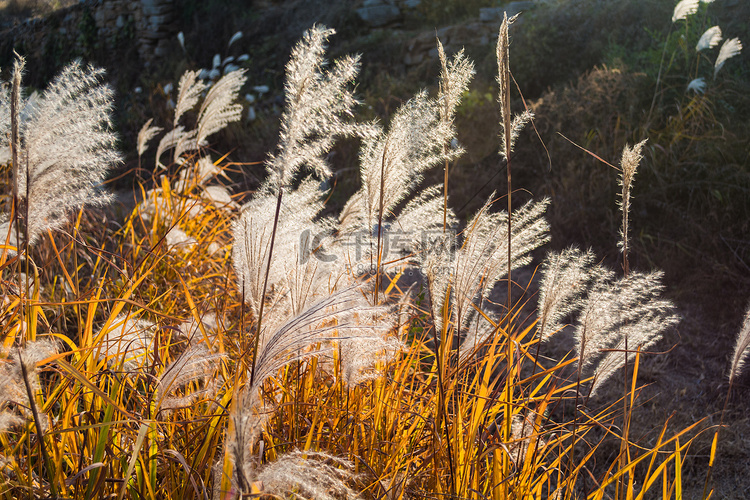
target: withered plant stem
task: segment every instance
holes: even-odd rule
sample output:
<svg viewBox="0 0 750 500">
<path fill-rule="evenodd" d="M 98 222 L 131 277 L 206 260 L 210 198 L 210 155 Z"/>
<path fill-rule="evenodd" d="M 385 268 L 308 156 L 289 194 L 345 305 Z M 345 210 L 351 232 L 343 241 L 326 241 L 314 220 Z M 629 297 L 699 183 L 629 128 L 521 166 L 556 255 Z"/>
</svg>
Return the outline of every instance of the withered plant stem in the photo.
<svg viewBox="0 0 750 500">
<path fill-rule="evenodd" d="M 263 290 L 262 292 L 256 330 L 253 347 L 251 375 L 250 382 L 250 386 L 253 386 L 255 375 L 257 351 L 261 333 L 262 322 L 269 275 L 279 218 L 283 194 L 283 186 L 279 186 L 274 221 L 269 249 L 268 260 L 265 273 Z"/>
<path fill-rule="evenodd" d="M 446 442 L 450 476 L 451 480 L 450 485 L 451 496 L 455 498 L 455 473 L 452 454 L 452 448 L 447 419 L 445 415 L 445 391 L 443 373 L 445 359 L 441 354 L 442 343 L 445 343 L 449 325 L 444 317 L 443 326 L 444 329 L 442 342 L 438 335 L 437 329 L 433 326 L 434 339 L 438 381 L 438 405 L 435 426 L 435 436 L 438 437 L 441 429 L 441 423 L 444 430 Z M 445 309 L 449 308 L 450 300 L 450 291 L 448 291 L 444 300 L 443 313 L 445 317 Z M 436 466 L 436 481 L 440 481 L 437 475 L 437 463 Z M 432 324 L 436 324 L 434 314 Z M 437 457 L 437 449 L 435 455 Z"/>
<path fill-rule="evenodd" d="M 500 37 L 498 43 L 499 83 L 501 87 L 503 129 L 504 135 L 503 139 L 507 171 L 507 209 L 508 213 L 507 226 L 507 310 L 508 323 L 507 327 L 508 335 L 506 347 L 506 361 L 508 365 L 508 375 L 509 379 L 506 384 L 507 390 L 506 398 L 507 404 L 506 411 L 505 434 L 507 438 L 511 435 L 512 411 L 510 400 L 510 386 L 512 347 L 510 339 L 510 323 L 512 303 L 512 275 L 511 271 L 512 255 L 511 247 L 512 237 L 512 188 L 511 165 L 511 129 L 510 84 L 508 22 L 506 14 L 500 30 Z"/>
<path fill-rule="evenodd" d="M 374 305 L 378 305 L 378 298 L 379 290 L 381 285 L 380 280 L 380 269 L 382 256 L 381 253 L 382 226 L 384 206 L 385 175 L 388 147 L 388 142 L 386 141 L 383 149 L 383 153 L 381 161 L 381 173 L 379 199 L 378 222 L 377 245 L 376 251 L 377 255 L 375 272 Z"/>
<path fill-rule="evenodd" d="M 37 439 L 39 443 L 47 471 L 50 488 L 51 498 L 58 498 L 55 482 L 55 478 L 54 467 L 45 445 L 40 416 L 36 405 L 34 393 L 30 384 L 28 372 L 22 358 L 21 348 L 19 346 L 17 349 L 22 376 L 32 412 L 35 424 Z"/>
</svg>

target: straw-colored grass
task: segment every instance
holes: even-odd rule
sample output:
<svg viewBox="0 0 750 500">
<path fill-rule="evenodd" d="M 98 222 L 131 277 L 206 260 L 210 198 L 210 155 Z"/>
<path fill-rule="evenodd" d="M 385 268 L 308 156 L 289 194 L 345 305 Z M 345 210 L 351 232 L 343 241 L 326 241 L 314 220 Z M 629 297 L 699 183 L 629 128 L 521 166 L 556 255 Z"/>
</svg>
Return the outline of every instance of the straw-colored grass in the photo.
<svg viewBox="0 0 750 500">
<path fill-rule="evenodd" d="M 348 87 L 359 67 L 356 58 L 324 64 L 325 41 L 333 32 L 315 26 L 298 45 L 288 67 L 287 99 L 279 151 L 268 160 L 269 181 L 240 208 L 216 181 L 225 164 L 200 155 L 205 137 L 224 124 L 239 117 L 234 102 L 242 74 L 231 75 L 220 94 L 206 94 L 217 105 L 212 113 L 199 112 L 195 130 L 179 118 L 201 100 L 200 83 L 189 73 L 179 94 L 188 96 L 158 148 L 157 166 L 166 151 L 182 164 L 173 175 L 157 174 L 152 189 L 139 188 L 138 205 L 123 219 L 76 205 L 76 221 L 57 234 L 60 219 L 32 221 L 33 192 L 7 198 L 7 244 L 0 258 L 3 353 L 0 368 L 0 498 L 248 498 L 260 496 L 315 498 L 629 499 L 682 497 L 682 467 L 702 421 L 676 431 L 662 421 L 649 442 L 628 432 L 642 402 L 637 378 L 642 356 L 677 319 L 669 302 L 661 298 L 660 274 L 628 270 L 628 190 L 638 161 L 640 144 L 623 155 L 623 228 L 624 276 L 595 264 L 594 255 L 573 250 L 551 255 L 540 269 L 542 297 L 538 322 L 528 301 L 495 303 L 499 288 L 513 292 L 512 271 L 530 262 L 531 251 L 547 242 L 546 200 L 513 210 L 509 164 L 507 211 L 500 211 L 493 196 L 460 232 L 441 185 L 420 190 L 421 173 L 458 156 L 446 97 L 420 94 L 397 113 L 390 129 L 349 121 L 355 101 Z M 335 219 L 319 218 L 323 194 L 312 181 L 298 179 L 303 166 L 328 176 L 325 154 L 337 135 L 362 137 L 362 186 Z M 498 47 L 503 118 L 502 156 L 510 163 L 516 133 L 532 118 L 528 112 L 513 118 L 510 107 L 508 20 L 504 22 Z M 547 339 L 568 335 L 563 324 L 574 315 L 576 348 L 558 360 L 545 357 Z M 443 82 L 467 82 L 473 69 L 461 55 L 449 62 L 443 54 Z M 30 158 L 24 129 L 10 120 L 12 158 Z M 602 401 L 595 390 L 606 381 L 623 386 L 618 401 Z M 429 229 L 430 240 L 412 238 L 418 229 Z M 138 148 L 141 156 L 147 146 L 148 122 Z M 404 239 L 402 248 L 388 248 L 395 235 Z M 10 167 L 4 176 L 8 187 L 17 178 Z M 421 275 L 409 288 L 406 273 Z M 101 132 L 102 120 L 94 117 L 93 131 Z"/>
</svg>

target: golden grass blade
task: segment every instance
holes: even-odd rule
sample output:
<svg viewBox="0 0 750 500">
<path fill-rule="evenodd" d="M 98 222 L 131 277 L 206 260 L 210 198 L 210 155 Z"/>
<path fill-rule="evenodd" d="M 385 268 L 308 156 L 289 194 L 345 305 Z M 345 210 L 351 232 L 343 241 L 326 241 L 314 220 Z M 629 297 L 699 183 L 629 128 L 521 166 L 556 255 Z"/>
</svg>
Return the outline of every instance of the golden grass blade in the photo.
<svg viewBox="0 0 750 500">
<path fill-rule="evenodd" d="M 95 385 L 82 373 L 63 359 L 57 359 L 56 362 L 66 372 L 89 389 L 98 397 L 108 404 L 108 408 L 117 409 L 115 410 L 132 419 L 136 418 L 133 414 L 121 407 L 121 405 L 114 400 Z"/>
<path fill-rule="evenodd" d="M 150 425 L 146 423 L 141 423 L 139 430 L 128 465 L 126 472 L 123 479 L 123 483 L 118 496 L 118 500 L 123 500 L 126 491 L 140 451 L 140 449 L 145 439 L 147 433 L 150 427 Z"/>
<path fill-rule="evenodd" d="M 675 438 L 675 449 L 676 447 L 675 456 L 675 496 L 676 500 L 682 500 L 682 457 L 680 451 L 680 447 L 679 438 Z"/>
</svg>

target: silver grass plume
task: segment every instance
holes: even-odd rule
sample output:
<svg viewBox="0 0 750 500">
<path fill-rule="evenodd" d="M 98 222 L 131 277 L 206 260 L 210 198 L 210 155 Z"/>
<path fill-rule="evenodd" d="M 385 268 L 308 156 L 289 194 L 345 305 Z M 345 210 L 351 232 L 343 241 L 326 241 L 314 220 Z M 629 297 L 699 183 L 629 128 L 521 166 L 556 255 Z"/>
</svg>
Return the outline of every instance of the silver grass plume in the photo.
<svg viewBox="0 0 750 500">
<path fill-rule="evenodd" d="M 43 361 L 58 352 L 58 345 L 56 341 L 48 339 L 33 341 L 28 341 L 25 347 L 20 349 L 12 348 L 7 358 L 0 361 L 0 432 L 4 432 L 10 428 L 23 424 L 32 417 L 31 411 L 27 410 L 31 407 L 23 375 L 22 362 L 28 376 L 28 382 L 32 392 L 35 393 L 40 390 L 38 374 L 38 365 Z M 39 424 L 43 427 L 40 432 L 45 432 L 49 424 L 45 417 Z"/>
<path fill-rule="evenodd" d="M 550 200 L 530 202 L 513 213 L 515 222 L 511 233 L 511 265 L 509 271 L 507 257 L 508 253 L 507 212 L 490 213 L 494 192 L 483 207 L 476 213 L 463 232 L 463 242 L 457 249 L 453 248 L 454 243 L 450 240 L 422 249 L 416 255 L 427 276 L 435 328 L 439 332 L 446 328 L 443 321 L 443 314 L 447 292 L 450 288 L 450 300 L 447 319 L 464 332 L 471 322 L 474 314 L 472 305 L 486 298 L 496 283 L 511 271 L 531 262 L 530 252 L 548 241 L 548 225 L 542 216 Z"/>
<path fill-rule="evenodd" d="M 675 7 L 673 11 L 672 23 L 685 19 L 690 15 L 696 14 L 699 4 L 699 0 L 681 0 Z"/>
<path fill-rule="evenodd" d="M 629 239 L 628 235 L 629 227 L 630 192 L 634 175 L 639 164 L 643 157 L 641 151 L 647 140 L 643 140 L 631 148 L 627 144 L 623 150 L 620 164 L 621 168 L 620 181 L 621 189 L 621 197 L 620 206 L 622 214 L 622 223 L 620 232 L 621 240 L 618 246 L 623 254 L 624 267 L 626 277 L 629 272 L 628 254 L 629 250 Z"/>
<path fill-rule="evenodd" d="M 587 289 L 593 273 L 591 267 L 594 261 L 594 255 L 590 250 L 584 253 L 575 248 L 570 248 L 558 253 L 549 253 L 542 267 L 538 301 L 539 305 L 538 324 L 540 340 L 544 341 L 556 332 L 563 328 L 562 319 L 580 309 L 582 304 L 581 300 Z"/>
<path fill-rule="evenodd" d="M 412 238 L 404 242 L 404 250 L 411 253 L 415 252 L 426 236 L 436 237 L 438 232 L 442 227 L 442 222 L 439 216 L 444 207 L 439 184 L 424 189 L 410 200 L 393 220 L 391 228 L 398 231 L 402 237 Z M 457 224 L 457 219 L 452 209 L 448 207 L 444 214 L 447 229 L 453 229 Z"/>
<path fill-rule="evenodd" d="M 165 165 L 161 161 L 162 154 L 171 149 L 177 149 L 179 146 L 184 149 L 183 145 L 194 142 L 195 131 L 187 131 L 183 125 L 180 125 L 163 135 L 157 147 L 155 158 L 156 165 L 161 168 L 165 168 Z M 176 160 L 176 155 L 173 156 L 173 161 Z"/>
<path fill-rule="evenodd" d="M 452 138 L 451 126 L 440 120 L 440 104 L 431 98 L 423 91 L 401 106 L 392 119 L 388 132 L 381 131 L 370 137 L 365 138 L 360 155 L 360 171 L 363 187 L 346 203 L 340 218 L 340 231 L 346 235 L 357 232 L 377 234 L 377 225 L 382 212 L 382 220 L 389 220 L 396 206 L 406 198 L 422 180 L 425 171 L 440 164 L 445 160 L 451 161 L 461 154 L 460 149 L 444 152 L 443 145 Z"/>
<path fill-rule="evenodd" d="M 328 353 L 334 343 L 344 340 L 355 340 L 366 343 L 370 340 L 379 342 L 393 326 L 393 318 L 388 308 L 380 306 L 370 306 L 365 297 L 365 291 L 357 285 L 334 292 L 272 330 L 268 329 L 260 333 L 256 362 L 255 380 L 242 390 L 233 406 L 230 416 L 234 430 L 228 437 L 226 446 L 238 472 L 246 479 L 253 477 L 257 465 L 252 454 L 252 449 L 269 413 L 264 407 L 259 391 L 265 381 L 289 363 Z"/>
<path fill-rule="evenodd" d="M 444 204 L 440 186 L 436 185 L 424 189 L 407 202 L 405 206 L 395 214 L 382 222 L 381 239 L 387 242 L 381 249 L 382 261 L 381 268 L 385 270 L 396 266 L 413 265 L 421 259 L 414 258 L 414 254 L 434 251 L 436 247 L 442 245 L 441 240 L 449 239 L 453 229 L 458 223 L 451 207 L 444 212 Z M 350 224 L 355 220 L 361 220 L 357 214 L 342 212 L 342 217 L 345 221 L 339 228 L 339 232 L 328 250 L 343 256 L 343 261 L 351 268 L 366 268 L 377 258 L 375 254 L 377 245 L 378 225 L 376 220 L 373 227 L 362 226 L 355 232 Z M 353 196 L 348 205 L 349 209 L 358 210 Z M 444 219 L 450 231 L 444 235 L 442 231 Z"/>
<path fill-rule="evenodd" d="M 696 53 L 706 49 L 715 47 L 722 39 L 722 32 L 720 26 L 714 26 L 707 29 L 703 34 L 696 45 Z"/>
<path fill-rule="evenodd" d="M 732 362 L 729 377 L 730 385 L 743 369 L 745 365 L 748 352 L 748 348 L 750 345 L 750 309 L 749 307 L 745 315 L 742 327 L 737 336 L 737 340 L 732 358 Z"/>
<path fill-rule="evenodd" d="M 431 239 L 427 245 L 421 244 L 418 248 L 416 255 L 419 266 L 426 277 L 429 294 L 432 315 L 435 331 L 439 333 L 444 331 L 443 315 L 446 303 L 449 287 L 453 279 L 457 241 L 452 231 L 444 233 L 441 237 Z M 451 319 L 452 312 L 450 308 L 445 313 L 449 324 Z"/>
<path fill-rule="evenodd" d="M 230 123 L 241 120 L 242 105 L 235 102 L 242 86 L 246 81 L 245 70 L 238 70 L 227 73 L 209 90 L 199 110 L 196 141 L 198 146 L 204 146 L 207 137 L 223 129 Z"/>
<path fill-rule="evenodd" d="M 173 128 L 177 128 L 181 117 L 188 111 L 194 108 L 199 101 L 202 94 L 205 89 L 205 84 L 198 77 L 199 71 L 186 71 L 182 76 L 178 85 L 178 92 L 174 115 Z"/>
<path fill-rule="evenodd" d="M 379 330 L 373 329 L 354 333 L 348 333 L 346 338 L 339 339 L 341 375 L 344 383 L 349 387 L 354 387 L 367 381 L 376 379 L 382 375 L 381 370 L 382 366 L 398 354 L 403 351 L 405 347 L 403 343 L 389 333 L 388 329 L 383 328 Z M 371 318 L 370 322 L 376 322 L 380 318 Z"/>
<path fill-rule="evenodd" d="M 260 493 L 275 496 L 279 498 L 307 498 L 319 500 L 354 500 L 360 498 L 359 494 L 348 485 L 357 476 L 351 471 L 354 467 L 352 463 L 325 453 L 310 451 L 301 451 L 297 450 L 282 455 L 276 461 L 263 465 L 254 479 L 262 485 Z"/>
<path fill-rule="evenodd" d="M 187 347 L 174 361 L 167 366 L 157 382 L 157 388 L 154 398 L 156 410 L 169 411 L 177 408 L 189 406 L 201 397 L 211 397 L 216 392 L 217 380 L 210 377 L 215 373 L 218 363 L 226 356 L 221 353 L 214 353 L 211 347 L 212 338 L 217 327 L 215 314 L 207 314 L 199 323 L 192 319 L 180 326 L 181 334 L 187 338 Z M 187 392 L 187 385 L 200 380 L 204 383 L 202 389 Z M 175 397 L 174 392 L 181 388 L 185 389 L 185 395 Z"/>
<path fill-rule="evenodd" d="M 286 193 L 281 205 L 274 248 L 275 260 L 281 265 L 271 265 L 268 270 L 268 282 L 277 296 L 286 295 L 284 285 L 290 273 L 300 273 L 301 269 L 295 269 L 306 257 L 311 266 L 319 261 L 311 255 L 303 255 L 301 245 L 301 234 L 317 235 L 329 232 L 326 221 L 314 221 L 323 207 L 323 203 L 317 182 L 309 179 L 302 182 L 297 189 Z M 256 315 L 259 311 L 261 302 L 267 298 L 262 296 L 271 237 L 277 200 L 275 196 L 261 192 L 242 207 L 239 219 L 234 224 L 233 262 L 238 279 L 238 288 L 244 295 L 244 299 Z M 297 280 L 290 290 L 302 292 L 304 287 Z M 302 298 L 298 297 L 296 310 L 300 311 Z M 325 288 L 322 293 L 328 292 L 329 288 Z"/>
<path fill-rule="evenodd" d="M 575 333 L 576 351 L 579 357 L 579 371 L 592 368 L 595 378 L 591 393 L 593 396 L 603 382 L 625 363 L 625 358 L 622 354 L 627 342 L 628 351 L 626 355 L 629 363 L 634 357 L 637 348 L 646 349 L 661 339 L 664 331 L 678 323 L 680 318 L 675 314 L 673 303 L 660 297 L 663 288 L 661 272 L 643 273 L 632 273 L 627 277 L 615 281 L 613 271 L 598 267 L 596 278 L 582 307 Z"/>
<path fill-rule="evenodd" d="M 11 144 L 10 142 L 13 173 L 13 192 L 14 202 L 17 202 L 19 198 L 19 151 L 20 147 L 19 126 L 19 116 L 21 104 L 21 85 L 23 73 L 25 66 L 25 59 L 21 57 L 17 57 L 14 66 L 10 106 Z"/>
<path fill-rule="evenodd" d="M 237 203 L 232 198 L 228 190 L 224 186 L 218 185 L 211 186 L 204 187 L 201 194 L 202 198 L 206 199 L 216 207 L 219 208 L 231 208 L 229 209 L 237 208 Z"/>
<path fill-rule="evenodd" d="M 100 346 L 99 359 L 104 359 L 110 368 L 118 370 L 121 365 L 123 370 L 131 372 L 136 371 L 148 364 L 152 358 L 152 345 L 157 326 L 149 321 L 137 319 L 130 315 L 121 315 L 114 318 L 109 325 L 105 325 L 96 335 L 96 344 Z"/>
<path fill-rule="evenodd" d="M 10 121 L 18 120 L 18 140 L 15 148 L 14 183 L 21 205 L 19 213 L 25 220 L 28 243 L 33 244 L 46 230 L 56 230 L 63 226 L 69 213 L 79 209 L 84 205 L 99 206 L 106 204 L 111 199 L 100 187 L 109 169 L 122 161 L 115 149 L 116 138 L 112 131 L 111 113 L 113 94 L 109 87 L 100 83 L 104 70 L 91 67 L 83 68 L 80 63 L 74 62 L 65 68 L 51 83 L 45 92 L 31 104 L 27 101 L 22 113 L 20 103 Z M 9 147 L 7 129 L 10 124 L 4 116 L 0 122 L 0 151 Z M 0 227 L 0 234 L 7 234 L 9 223 L 6 216 Z M 14 78 L 20 83 L 20 72 Z"/>
<path fill-rule="evenodd" d="M 511 82 L 509 64 L 509 25 L 513 23 L 517 16 L 508 19 L 504 12 L 504 20 L 500 27 L 496 49 L 496 56 L 498 64 L 498 71 L 497 82 L 499 86 L 500 121 L 501 128 L 500 133 L 500 155 L 507 161 L 513 150 L 514 145 L 519 133 L 533 117 L 533 113 L 527 110 L 515 116 L 511 116 L 510 101 L 510 88 Z"/>
<path fill-rule="evenodd" d="M 221 130 L 230 123 L 238 121 L 241 117 L 242 105 L 235 103 L 240 88 L 246 80 L 243 69 L 227 73 L 207 92 L 199 109 L 196 128 L 189 130 L 179 123 L 182 116 L 197 105 L 206 89 L 206 85 L 199 79 L 197 71 L 187 71 L 180 80 L 172 130 L 164 135 L 159 143 L 155 157 L 157 166 L 164 167 L 160 160 L 164 152 L 174 148 L 172 161 L 176 162 L 185 152 L 197 150 L 207 145 L 206 141 L 207 137 Z"/>
<path fill-rule="evenodd" d="M 543 216 L 550 200 L 546 198 L 538 202 L 530 202 L 513 213 L 514 222 L 510 236 L 511 244 L 511 265 L 509 270 L 507 258 L 508 253 L 507 212 L 493 213 L 489 211 L 493 194 L 484 206 L 467 225 L 464 241 L 456 256 L 456 263 L 452 286 L 455 303 L 453 307 L 455 324 L 462 328 L 467 326 L 473 312 L 472 303 L 486 298 L 496 283 L 512 271 L 531 262 L 530 252 L 549 241 L 549 227 Z"/>
<path fill-rule="evenodd" d="M 475 72 L 473 62 L 466 57 L 462 48 L 449 62 L 446 55 L 442 44 L 439 39 L 437 41 L 438 53 L 441 64 L 441 70 L 439 82 L 440 118 L 443 122 L 452 128 L 456 110 L 461 100 L 461 98 L 468 88 L 469 83 Z"/>
<path fill-rule="evenodd" d="M 733 38 L 725 41 L 722 45 L 714 65 L 714 79 L 727 60 L 739 54 L 743 48 L 739 38 Z"/>
<path fill-rule="evenodd" d="M 151 126 L 153 119 L 151 118 L 145 123 L 139 132 L 137 139 L 137 148 L 139 159 L 146 150 L 148 142 L 152 139 L 159 133 L 163 130 L 161 127 L 155 126 Z"/>
<path fill-rule="evenodd" d="M 290 62 L 286 65 L 286 78 L 285 89 L 286 105 L 282 116 L 278 152 L 270 156 L 266 163 L 268 176 L 264 187 L 275 194 L 282 188 L 291 184 L 295 175 L 303 166 L 307 166 L 319 177 L 328 177 L 332 174 L 323 156 L 333 145 L 335 136 L 367 136 L 370 132 L 370 126 L 347 122 L 343 118 L 351 115 L 351 109 L 357 102 L 347 86 L 354 81 L 359 69 L 359 58 L 347 56 L 334 62 L 329 70 L 323 70 L 327 64 L 324 58 L 327 39 L 336 31 L 317 25 L 307 31 L 292 51 Z"/>
<path fill-rule="evenodd" d="M 456 110 L 460 102 L 462 94 L 468 89 L 468 84 L 474 73 L 473 63 L 465 57 L 463 49 L 458 52 L 449 63 L 442 44 L 438 38 L 437 43 L 438 53 L 441 64 L 441 71 L 439 85 L 439 100 L 441 101 L 440 114 L 441 121 L 451 129 L 451 138 L 444 143 L 443 147 L 446 154 L 456 133 L 453 124 Z M 449 163 L 446 159 L 444 164 L 443 223 L 443 230 L 446 231 L 448 227 L 448 209 L 447 205 L 448 191 Z"/>
</svg>

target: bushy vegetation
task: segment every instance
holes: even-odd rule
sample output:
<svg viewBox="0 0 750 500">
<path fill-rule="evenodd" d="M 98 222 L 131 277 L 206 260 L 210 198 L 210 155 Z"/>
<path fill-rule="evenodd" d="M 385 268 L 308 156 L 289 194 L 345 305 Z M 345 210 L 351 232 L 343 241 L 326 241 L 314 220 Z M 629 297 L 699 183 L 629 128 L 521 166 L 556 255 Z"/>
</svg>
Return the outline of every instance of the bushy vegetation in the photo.
<svg viewBox="0 0 750 500">
<path fill-rule="evenodd" d="M 490 195 L 462 225 L 448 199 L 452 163 L 463 154 L 454 122 L 475 67 L 461 51 L 449 59 L 438 40 L 441 67 L 437 94 L 419 93 L 392 113 L 389 125 L 353 119 L 357 103 L 351 88 L 360 66 L 356 56 L 325 61 L 326 42 L 333 32 L 317 25 L 305 33 L 288 62 L 278 147 L 267 158 L 265 179 L 254 193 L 231 193 L 218 181 L 232 166 L 207 154 L 208 138 L 242 116 L 237 100 L 245 73 L 233 70 L 209 86 L 192 70 L 181 77 L 166 132 L 149 121 L 142 127 L 136 146 L 140 164 L 150 164 L 148 145 L 156 139 L 153 182 L 139 187 L 136 207 L 123 215 L 96 208 L 108 200 L 100 182 L 119 160 L 111 131 L 111 94 L 97 70 L 73 64 L 63 71 L 43 95 L 22 96 L 22 62 L 0 100 L 0 145 L 6 153 L 2 267 L 3 348 L 0 419 L 3 476 L 0 496 L 60 498 L 231 498 L 259 496 L 314 498 L 641 498 L 683 496 L 683 465 L 701 422 L 676 430 L 663 421 L 648 444 L 630 430 L 641 403 L 638 376 L 642 358 L 680 320 L 671 302 L 663 297 L 662 273 L 632 264 L 631 193 L 648 141 L 638 140 L 623 148 L 617 165 L 619 214 L 612 246 L 620 248 L 617 270 L 605 267 L 595 253 L 574 248 L 549 253 L 538 270 L 537 307 L 513 296 L 532 285 L 517 278 L 535 251 L 548 243 L 550 227 L 543 216 L 555 198 L 517 204 L 513 175 L 526 167 L 514 161 L 513 151 L 533 117 L 532 111 L 513 112 L 508 20 L 500 28 L 496 54 L 500 132 L 498 148 L 508 191 Z M 324 215 L 331 171 L 327 156 L 336 140 L 347 137 L 361 141 L 359 186 L 336 215 Z M 730 385 L 741 368 L 750 337 L 750 319 L 746 319 L 732 360 Z M 562 337 L 574 346 L 567 354 L 552 359 L 550 345 Z M 710 497 L 710 469 L 720 445 L 716 430 L 703 496 Z M 620 386 L 616 400 L 602 400 L 602 386 Z M 441 170 L 442 185 L 424 182 L 430 171 Z"/>
</svg>

